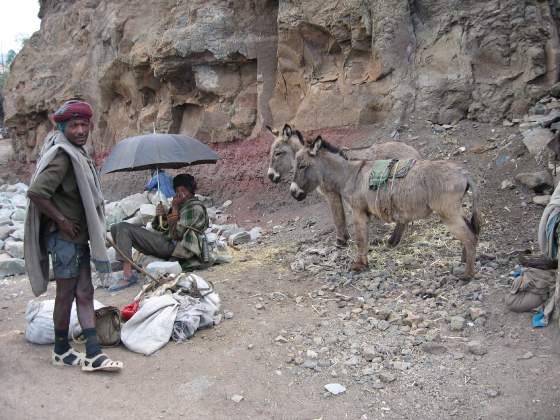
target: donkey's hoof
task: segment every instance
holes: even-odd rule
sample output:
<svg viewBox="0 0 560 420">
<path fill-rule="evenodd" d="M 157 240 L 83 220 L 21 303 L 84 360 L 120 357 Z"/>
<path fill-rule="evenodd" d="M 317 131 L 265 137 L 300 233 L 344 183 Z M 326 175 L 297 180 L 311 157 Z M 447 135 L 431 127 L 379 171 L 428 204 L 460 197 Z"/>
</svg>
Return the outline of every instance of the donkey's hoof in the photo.
<svg viewBox="0 0 560 420">
<path fill-rule="evenodd" d="M 369 263 L 358 260 L 354 262 L 351 267 L 351 271 L 356 272 L 361 272 L 365 271 L 368 267 L 368 264 Z"/>
</svg>

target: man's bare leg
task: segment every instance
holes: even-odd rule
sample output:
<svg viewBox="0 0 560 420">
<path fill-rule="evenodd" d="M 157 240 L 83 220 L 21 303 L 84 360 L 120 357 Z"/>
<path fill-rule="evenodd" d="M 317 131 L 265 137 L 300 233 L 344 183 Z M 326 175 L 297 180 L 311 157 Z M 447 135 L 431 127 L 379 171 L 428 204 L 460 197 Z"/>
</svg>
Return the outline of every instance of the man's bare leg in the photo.
<svg viewBox="0 0 560 420">
<path fill-rule="evenodd" d="M 56 291 L 55 304 L 53 314 L 53 318 L 55 333 L 55 338 L 54 353 L 60 356 L 70 350 L 70 345 L 68 340 L 68 336 L 72 305 L 74 300 L 77 283 L 77 278 L 70 278 L 66 279 L 56 279 Z M 77 356 L 70 354 L 63 359 L 63 362 L 68 365 L 72 365 Z"/>
</svg>

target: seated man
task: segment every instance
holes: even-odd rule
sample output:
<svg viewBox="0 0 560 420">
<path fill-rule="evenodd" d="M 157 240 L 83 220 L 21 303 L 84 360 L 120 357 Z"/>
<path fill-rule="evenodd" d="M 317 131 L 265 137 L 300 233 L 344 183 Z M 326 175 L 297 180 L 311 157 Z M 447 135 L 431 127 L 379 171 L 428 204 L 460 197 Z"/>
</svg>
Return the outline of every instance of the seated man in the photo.
<svg viewBox="0 0 560 420">
<path fill-rule="evenodd" d="M 198 267 L 204 264 L 207 257 L 204 251 L 206 239 L 204 233 L 209 224 L 206 208 L 194 195 L 196 190 L 196 182 L 193 176 L 188 174 L 180 174 L 173 178 L 173 187 L 176 194 L 172 201 L 170 211 L 166 215 L 163 206 L 157 205 L 156 216 L 151 225 L 159 232 L 150 231 L 142 227 L 123 222 L 111 226 L 111 233 L 117 248 L 117 257 L 123 264 L 123 279 L 110 287 L 108 291 L 117 291 L 132 285 L 138 281 L 138 274 L 132 272 L 132 264 L 119 253 L 122 252 L 128 259 L 132 261 L 132 246 L 143 254 L 154 256 L 165 260 L 172 259 L 179 261 L 183 269 Z M 163 222 L 160 227 L 160 217 Z"/>
</svg>

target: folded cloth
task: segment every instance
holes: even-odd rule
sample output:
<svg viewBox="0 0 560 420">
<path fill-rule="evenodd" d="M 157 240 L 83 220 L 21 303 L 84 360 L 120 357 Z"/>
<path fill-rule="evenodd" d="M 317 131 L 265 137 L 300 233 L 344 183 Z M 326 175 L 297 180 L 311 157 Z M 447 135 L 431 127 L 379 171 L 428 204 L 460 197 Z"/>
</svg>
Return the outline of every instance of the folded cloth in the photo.
<svg viewBox="0 0 560 420">
<path fill-rule="evenodd" d="M 401 160 L 394 159 L 390 160 L 375 160 L 370 172 L 369 181 L 369 188 L 372 190 L 376 190 L 385 185 L 389 178 L 404 178 L 417 161 L 414 159 L 409 159 Z"/>
</svg>

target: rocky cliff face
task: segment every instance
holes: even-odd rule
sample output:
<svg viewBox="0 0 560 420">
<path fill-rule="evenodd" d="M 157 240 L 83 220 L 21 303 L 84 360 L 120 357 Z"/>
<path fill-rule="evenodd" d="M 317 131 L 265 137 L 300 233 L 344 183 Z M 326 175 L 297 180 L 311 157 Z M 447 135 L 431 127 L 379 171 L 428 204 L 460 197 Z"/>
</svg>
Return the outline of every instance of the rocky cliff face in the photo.
<svg viewBox="0 0 560 420">
<path fill-rule="evenodd" d="M 288 121 L 303 129 L 374 123 L 404 124 L 408 118 L 422 118 L 445 124 L 465 118 L 487 121 L 519 116 L 560 77 L 559 17 L 560 0 L 383 0 L 129 0 L 116 2 L 107 0 L 41 0 L 41 30 L 34 35 L 16 58 L 5 91 L 6 122 L 15 140 L 19 159 L 34 159 L 49 125 L 47 115 L 65 99 L 78 96 L 89 100 L 96 109 L 94 138 L 97 152 L 104 152 L 122 137 L 154 130 L 190 134 L 208 142 L 225 142 L 254 135 L 266 124 L 278 125 Z"/>
</svg>

